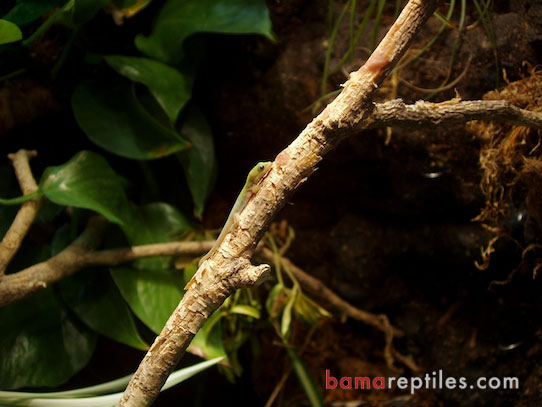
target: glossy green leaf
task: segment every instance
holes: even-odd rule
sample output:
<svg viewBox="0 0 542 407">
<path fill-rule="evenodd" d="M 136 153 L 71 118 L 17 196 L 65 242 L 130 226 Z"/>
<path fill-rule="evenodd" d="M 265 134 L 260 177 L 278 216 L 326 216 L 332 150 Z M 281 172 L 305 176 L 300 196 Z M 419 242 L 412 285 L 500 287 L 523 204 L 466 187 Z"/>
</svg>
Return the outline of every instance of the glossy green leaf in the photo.
<svg viewBox="0 0 542 407">
<path fill-rule="evenodd" d="M 193 81 L 191 77 L 186 77 L 178 70 L 160 62 L 145 58 L 114 55 L 104 57 L 108 64 L 120 74 L 128 78 L 133 81 L 144 84 L 160 105 L 164 110 L 171 122 L 174 123 L 182 109 L 191 97 L 192 83 Z"/>
<path fill-rule="evenodd" d="M 149 347 L 140 336 L 131 313 L 108 272 L 94 268 L 87 271 L 81 272 L 61 281 L 59 285 L 63 298 L 69 306 L 84 323 L 95 331 L 116 341 L 141 350 L 145 350 Z"/>
<path fill-rule="evenodd" d="M 131 220 L 132 208 L 125 195 L 123 180 L 116 174 L 103 157 L 91 152 L 84 151 L 77 154 L 65 164 L 54 167 L 48 167 L 44 172 L 40 182 L 40 188 L 47 197 L 56 204 L 72 206 L 94 210 L 113 222 L 120 224 L 126 224 Z"/>
<path fill-rule="evenodd" d="M 163 62 L 174 64 L 181 60 L 183 43 L 188 36 L 199 32 L 241 34 L 260 34 L 272 39 L 273 37 L 269 13 L 264 0 L 201 0 L 197 1 L 175 0 L 168 0 L 161 10 L 154 23 L 154 27 L 151 35 L 147 37 L 140 35 L 136 36 L 136 47 L 145 54 Z"/>
<path fill-rule="evenodd" d="M 219 312 L 221 311 L 216 311 L 206 322 L 193 339 L 188 349 L 187 350 L 192 353 L 206 359 L 209 359 L 217 357 L 227 357 L 226 351 L 223 344 L 222 329 L 220 318 L 224 315 Z"/>
<path fill-rule="evenodd" d="M 180 273 L 170 270 L 147 270 L 127 267 L 111 268 L 112 275 L 123 297 L 128 303 L 133 311 L 141 321 L 157 334 L 161 331 L 167 320 L 180 301 L 183 295 L 182 284 L 183 282 Z"/>
<path fill-rule="evenodd" d="M 66 0 L 17 0 L 14 6 L 4 17 L 4 19 L 12 22 L 18 25 L 24 25 L 32 22 L 44 15 L 48 13 L 55 8 L 60 7 L 66 3 Z"/>
<path fill-rule="evenodd" d="M 77 122 L 91 141 L 106 150 L 124 157 L 135 159 L 150 159 L 162 157 L 187 148 L 189 143 L 178 135 L 175 131 L 159 123 L 145 110 L 136 97 L 133 85 L 121 82 L 109 87 L 105 82 L 82 82 L 76 89 L 72 97 L 72 106 Z"/>
<path fill-rule="evenodd" d="M 170 242 L 178 239 L 192 229 L 192 225 L 189 222 L 177 209 L 170 205 L 165 203 L 153 203 L 137 208 L 134 212 L 134 217 L 131 223 L 124 227 L 124 231 L 130 242 L 134 245 L 139 245 Z M 172 261 L 170 257 L 156 257 L 154 258 L 140 259 L 133 263 L 136 268 L 153 270 L 156 269 L 170 269 Z"/>
<path fill-rule="evenodd" d="M 95 335 L 68 315 L 54 295 L 51 289 L 45 289 L 31 297 L 0 309 L 0 378 L 0 389 L 14 389 L 22 387 L 48 387 L 57 386 L 63 383 L 87 364 L 93 352 L 95 344 Z"/>
<path fill-rule="evenodd" d="M 189 140 L 192 145 L 190 149 L 178 153 L 178 156 L 184 169 L 184 173 L 194 204 L 194 214 L 197 218 L 201 217 L 207 198 L 211 192 L 216 178 L 216 161 L 213 137 L 210 127 L 202 113 L 196 107 L 191 107 L 188 111 L 181 130 L 181 134 Z"/>
<path fill-rule="evenodd" d="M 56 17 L 65 24 L 72 26 L 79 26 L 89 21 L 104 7 L 109 3 L 109 0 L 69 0 L 60 12 L 60 15 Z"/>
<path fill-rule="evenodd" d="M 141 259 L 133 263 L 131 267 L 115 268 L 111 270 L 112 275 L 124 298 L 138 317 L 154 332 L 159 333 L 170 315 L 178 304 L 184 292 L 182 288 L 184 283 L 182 273 L 171 269 L 171 257 L 160 257 L 158 258 Z M 166 242 L 174 240 L 191 230 L 191 225 L 181 213 L 171 206 L 163 203 L 154 203 L 137 209 L 134 222 L 125 231 L 128 238 L 132 244 L 145 244 Z"/>
<path fill-rule="evenodd" d="M 18 41 L 22 39 L 22 33 L 18 26 L 12 22 L 4 20 L 0 20 L 0 45 L 14 42 Z"/>
</svg>

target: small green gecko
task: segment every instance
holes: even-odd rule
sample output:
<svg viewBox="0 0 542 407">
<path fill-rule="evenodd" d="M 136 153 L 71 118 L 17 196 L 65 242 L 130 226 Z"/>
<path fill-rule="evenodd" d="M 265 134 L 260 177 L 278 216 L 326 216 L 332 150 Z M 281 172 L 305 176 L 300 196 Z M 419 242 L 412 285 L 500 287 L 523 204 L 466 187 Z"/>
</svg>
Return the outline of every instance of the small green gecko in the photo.
<svg viewBox="0 0 542 407">
<path fill-rule="evenodd" d="M 272 167 L 273 162 L 259 162 L 248 174 L 246 182 L 237 199 L 229 215 L 223 228 L 211 250 L 203 257 L 199 260 L 198 265 L 199 266 L 214 253 L 216 249 L 222 242 L 226 236 L 230 232 L 238 217 L 250 200 L 259 190 L 264 180 L 269 173 Z"/>
</svg>

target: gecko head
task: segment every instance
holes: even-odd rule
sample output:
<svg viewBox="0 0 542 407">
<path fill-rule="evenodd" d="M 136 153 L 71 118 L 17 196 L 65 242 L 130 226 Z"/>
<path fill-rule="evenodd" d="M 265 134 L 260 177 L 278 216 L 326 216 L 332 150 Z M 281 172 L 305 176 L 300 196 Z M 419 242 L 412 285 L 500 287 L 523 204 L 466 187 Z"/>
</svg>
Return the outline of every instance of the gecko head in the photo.
<svg viewBox="0 0 542 407">
<path fill-rule="evenodd" d="M 247 182 L 251 185 L 261 184 L 270 171 L 272 167 L 273 163 L 269 161 L 270 162 L 259 162 L 250 172 L 248 176 Z"/>
</svg>

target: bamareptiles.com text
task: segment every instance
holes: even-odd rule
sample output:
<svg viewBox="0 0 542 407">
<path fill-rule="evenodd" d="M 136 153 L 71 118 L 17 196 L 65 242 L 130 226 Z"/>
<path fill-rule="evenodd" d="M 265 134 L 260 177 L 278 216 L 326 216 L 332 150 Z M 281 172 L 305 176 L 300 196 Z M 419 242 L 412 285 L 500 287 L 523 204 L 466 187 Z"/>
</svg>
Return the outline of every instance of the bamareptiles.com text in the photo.
<svg viewBox="0 0 542 407">
<path fill-rule="evenodd" d="M 455 377 L 445 376 L 442 370 L 435 371 L 428 373 L 421 377 L 389 377 L 377 376 L 373 377 L 363 376 L 348 376 L 336 377 L 332 375 L 330 370 L 326 369 L 325 374 L 325 389 L 332 389 L 355 390 L 353 389 L 369 390 L 374 389 L 379 390 L 394 389 L 409 390 L 411 394 L 421 389 L 437 389 L 460 390 L 478 389 L 487 390 L 496 390 L 501 389 L 510 390 L 519 389 L 519 379 L 516 377 L 480 377 L 471 381 L 464 377 Z"/>
</svg>

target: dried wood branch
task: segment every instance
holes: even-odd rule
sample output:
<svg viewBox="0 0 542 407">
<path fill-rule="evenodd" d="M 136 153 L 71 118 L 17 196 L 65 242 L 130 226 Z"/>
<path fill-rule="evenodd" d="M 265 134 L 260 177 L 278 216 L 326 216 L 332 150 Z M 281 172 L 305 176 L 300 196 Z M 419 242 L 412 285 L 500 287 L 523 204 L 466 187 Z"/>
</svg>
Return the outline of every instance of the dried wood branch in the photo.
<svg viewBox="0 0 542 407">
<path fill-rule="evenodd" d="M 9 263 L 18 250 L 22 242 L 34 220 L 42 203 L 42 198 L 27 202 L 22 205 L 10 227 L 3 238 L 0 244 L 0 278 L 4 273 Z M 19 184 L 24 195 L 27 195 L 37 190 L 38 187 L 32 174 L 29 163 L 29 159 L 37 155 L 36 151 L 29 151 L 22 149 L 15 153 L 7 156 L 12 161 Z"/>
<path fill-rule="evenodd" d="M 82 234 L 70 245 L 55 256 L 44 262 L 39 263 L 18 272 L 4 276 L 0 283 L 0 307 L 4 306 L 21 299 L 25 298 L 39 290 L 86 267 L 94 265 L 112 266 L 146 257 L 182 255 L 192 255 L 196 256 L 206 252 L 212 247 L 214 241 L 190 242 L 176 242 L 156 244 L 109 250 L 93 251 L 100 244 L 103 232 L 107 223 L 103 218 L 97 217 L 91 219 Z"/>
<path fill-rule="evenodd" d="M 384 103 L 376 104 L 372 114 L 364 124 L 363 128 L 375 128 L 393 126 L 422 128 L 420 127 L 439 126 L 455 123 L 463 123 L 473 120 L 492 120 L 509 122 L 535 128 L 542 128 L 542 114 L 519 108 L 504 100 L 490 100 L 462 101 L 455 99 L 440 103 L 432 103 L 424 101 L 419 101 L 414 104 L 406 105 L 400 98 Z"/>
<path fill-rule="evenodd" d="M 455 100 L 439 103 L 420 101 L 408 106 L 400 98 L 385 103 L 375 104 L 374 109 L 362 125 L 363 128 L 378 128 L 392 126 L 416 128 L 466 122 L 472 120 L 493 120 L 510 122 L 534 128 L 542 128 L 542 114 L 518 108 L 505 101 L 465 101 Z M 187 254 L 188 255 L 199 255 L 210 248 L 211 242 L 174 242 L 102 251 L 88 251 L 79 255 L 76 264 L 62 264 L 61 268 L 67 268 L 72 271 L 66 274 L 57 272 L 54 268 L 46 266 L 47 261 L 34 266 L 32 274 L 25 270 L 21 271 L 25 277 L 25 284 L 20 284 L 14 274 L 4 277 L 0 288 L 0 307 L 23 298 L 71 273 L 92 265 L 115 265 L 145 257 Z M 0 245 L 0 266 L 6 267 L 9 261 L 17 251 L 41 204 L 41 199 L 24 203 L 12 225 Z M 14 154 L 10 154 L 22 190 L 25 195 L 36 190 L 37 186 L 30 170 L 28 160 L 37 154 L 32 151 L 21 150 Z M 374 319 L 361 315 L 350 315 L 344 308 L 341 312 L 374 326 Z"/>
<path fill-rule="evenodd" d="M 260 190 L 248 203 L 234 226 L 218 248 L 199 268 L 187 292 L 144 358 L 120 400 L 118 406 L 148 406 L 153 403 L 165 381 L 180 359 L 191 340 L 209 317 L 236 289 L 261 282 L 270 270 L 268 265 L 253 267 L 249 261 L 262 235 L 274 216 L 292 194 L 313 172 L 325 154 L 334 148 L 341 139 L 356 133 L 373 108 L 372 98 L 375 90 L 402 56 L 423 24 L 436 8 L 437 0 L 410 0 L 385 37 L 365 64 L 357 71 L 353 73 L 345 84 L 343 92 L 318 115 L 303 131 L 294 142 L 279 154 L 273 164 L 273 168 L 263 183 Z"/>
</svg>

